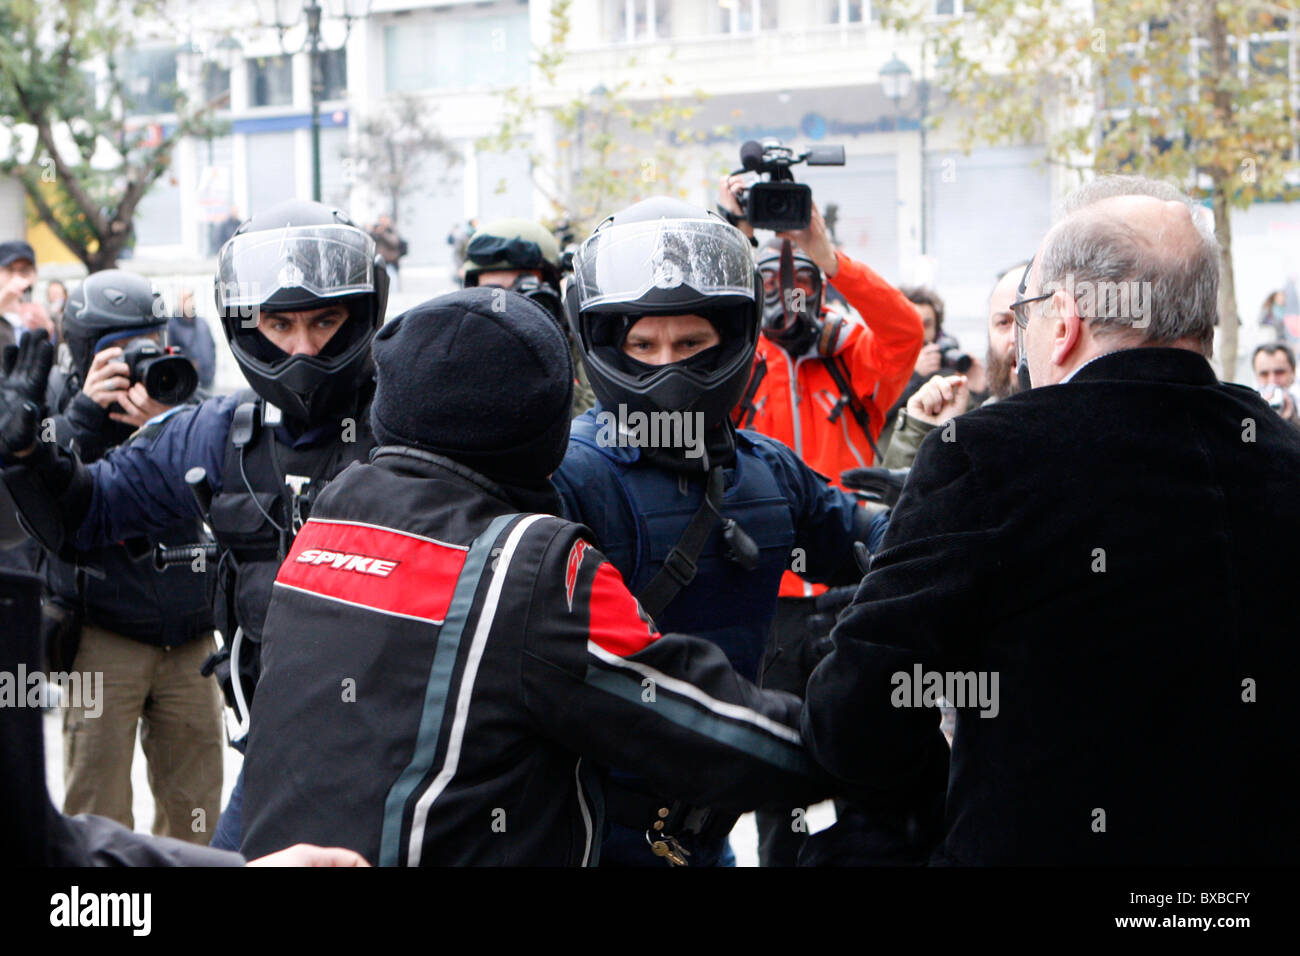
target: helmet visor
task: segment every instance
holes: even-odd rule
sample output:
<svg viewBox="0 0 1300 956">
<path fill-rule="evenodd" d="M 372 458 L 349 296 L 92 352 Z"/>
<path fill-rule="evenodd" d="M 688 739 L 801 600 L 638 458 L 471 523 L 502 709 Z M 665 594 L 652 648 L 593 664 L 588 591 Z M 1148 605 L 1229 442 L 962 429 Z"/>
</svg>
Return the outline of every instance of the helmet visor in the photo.
<svg viewBox="0 0 1300 956">
<path fill-rule="evenodd" d="M 620 303 L 635 303 L 655 288 L 667 292 L 688 290 L 703 296 L 735 295 L 754 300 L 754 267 L 748 243 L 740 231 L 722 222 L 702 219 L 663 219 L 602 227 L 581 245 L 574 258 L 574 280 L 580 311 Z"/>
<path fill-rule="evenodd" d="M 233 237 L 220 250 L 218 262 L 218 293 L 221 306 L 226 309 L 265 305 L 280 292 L 316 298 L 330 298 L 374 292 L 375 243 L 371 237 L 355 227 L 340 225 L 313 225 L 253 232 Z"/>
</svg>

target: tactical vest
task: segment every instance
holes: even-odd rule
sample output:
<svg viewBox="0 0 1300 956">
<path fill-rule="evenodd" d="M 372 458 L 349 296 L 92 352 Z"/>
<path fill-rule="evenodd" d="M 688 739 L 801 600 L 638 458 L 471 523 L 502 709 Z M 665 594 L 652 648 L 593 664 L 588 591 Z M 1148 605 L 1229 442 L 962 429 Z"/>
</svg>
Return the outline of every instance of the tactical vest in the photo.
<svg viewBox="0 0 1300 956">
<path fill-rule="evenodd" d="M 710 640 L 724 651 L 736 671 L 755 682 L 775 609 L 780 577 L 790 564 L 796 534 L 787 492 L 776 473 L 743 432 L 737 434 L 735 464 L 727 470 L 722 513 L 738 523 L 760 549 L 759 567 L 749 572 L 728 557 L 721 528 L 713 529 L 698 559 L 696 576 L 655 620 L 661 632 L 687 633 Z M 568 516 L 591 526 L 601 550 L 618 569 L 634 595 L 654 576 L 705 499 L 704 476 L 684 476 L 661 467 L 639 465 L 640 449 L 598 443 L 596 418 L 584 415 L 573 422 L 570 441 L 591 448 L 597 454 L 569 460 L 561 467 L 566 479 L 582 492 L 583 514 Z M 613 472 L 614 481 L 578 473 L 593 461 Z"/>
<path fill-rule="evenodd" d="M 228 644 L 237 626 L 247 639 L 260 642 L 275 576 L 297 532 L 309 516 L 312 503 L 327 484 L 352 462 L 366 461 L 374 445 L 367 409 L 333 427 L 335 434 L 311 447 L 293 448 L 276 439 L 273 417 L 277 411 L 251 392 L 235 409 L 227 445 L 220 493 L 214 495 L 210 509 L 210 524 L 220 550 L 215 607 L 216 622 Z"/>
</svg>

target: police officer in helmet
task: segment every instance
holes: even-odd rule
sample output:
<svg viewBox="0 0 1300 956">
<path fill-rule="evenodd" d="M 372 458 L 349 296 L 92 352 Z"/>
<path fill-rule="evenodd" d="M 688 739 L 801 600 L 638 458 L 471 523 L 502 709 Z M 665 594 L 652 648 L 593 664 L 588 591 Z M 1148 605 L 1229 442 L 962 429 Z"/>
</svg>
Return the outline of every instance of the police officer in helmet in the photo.
<svg viewBox="0 0 1300 956">
<path fill-rule="evenodd" d="M 577 252 L 565 304 L 599 404 L 572 423 L 568 453 L 552 480 L 560 492 L 567 517 L 591 527 L 599 545 L 659 628 L 693 633 L 717 643 L 738 673 L 755 681 L 775 609 L 780 575 L 793 564 L 813 579 L 844 585 L 860 578 L 854 544 L 876 541 L 884 531 L 846 493 L 830 487 L 784 446 L 762 435 L 736 429 L 730 418 L 747 380 L 761 326 L 761 287 L 745 236 L 710 212 L 672 198 L 654 198 L 635 204 L 604 221 Z M 726 838 L 736 815 L 723 808 L 691 808 L 663 799 L 635 775 L 615 771 L 606 806 L 613 825 L 601 862 L 607 865 L 663 865 L 649 850 L 646 832 L 671 832 L 691 853 L 690 865 L 733 865 Z"/>
<path fill-rule="evenodd" d="M 242 224 L 220 250 L 214 291 L 227 342 L 253 390 L 211 398 L 155 421 L 142 436 L 87 467 L 72 453 L 38 441 L 50 346 L 41 336 L 25 343 L 0 385 L 0 458 L 7 466 L 3 479 L 38 540 L 52 551 L 72 553 L 206 515 L 220 549 L 215 617 L 225 640 L 224 659 L 210 662 L 243 724 L 257 674 L 257 649 L 276 571 L 321 489 L 351 462 L 366 459 L 372 445 L 367 412 L 374 389 L 369 342 L 383 320 L 389 281 L 372 239 L 339 210 L 319 203 L 290 200 L 264 211 Z M 215 843 L 236 846 L 237 830 Z M 225 816 L 238 817 L 234 796 Z"/>
<path fill-rule="evenodd" d="M 572 413 L 575 417 L 593 406 L 595 399 L 584 368 L 569 331 L 560 292 L 563 269 L 559 245 L 551 231 L 538 222 L 520 218 L 505 218 L 488 222 L 476 230 L 468 244 L 464 275 L 464 287 L 491 286 L 516 292 L 539 304 L 560 324 L 568 339 L 575 373 Z"/>
</svg>

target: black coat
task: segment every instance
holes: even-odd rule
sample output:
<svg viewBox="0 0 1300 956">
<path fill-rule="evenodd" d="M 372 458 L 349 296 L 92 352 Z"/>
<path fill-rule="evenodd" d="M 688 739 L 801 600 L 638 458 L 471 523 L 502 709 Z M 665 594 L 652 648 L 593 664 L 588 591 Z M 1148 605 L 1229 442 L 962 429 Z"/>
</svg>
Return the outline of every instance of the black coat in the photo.
<svg viewBox="0 0 1300 956">
<path fill-rule="evenodd" d="M 1289 780 L 1296 755 L 1293 694 L 1300 656 L 1292 612 L 1296 542 L 1300 540 L 1300 438 L 1250 389 L 1218 382 L 1206 360 L 1185 350 L 1146 348 L 1114 352 L 1087 365 L 1067 384 L 1033 389 L 963 416 L 947 431 L 938 428 L 924 441 L 881 551 L 833 634 L 836 649 L 810 678 L 802 729 L 811 751 L 865 807 L 896 823 L 905 809 L 934 808 L 947 796 L 943 822 L 927 833 L 925 813 L 912 813 L 913 849 L 934 848 L 934 863 L 1291 863 L 1300 849 L 1300 819 Z M 933 707 L 897 706 L 918 662 L 924 671 L 982 671 L 998 673 L 998 714 L 986 720 L 975 707 L 960 710 L 949 768 Z M 849 814 L 849 822 L 824 833 L 806 859 L 867 860 L 881 852 L 868 815 Z"/>
</svg>

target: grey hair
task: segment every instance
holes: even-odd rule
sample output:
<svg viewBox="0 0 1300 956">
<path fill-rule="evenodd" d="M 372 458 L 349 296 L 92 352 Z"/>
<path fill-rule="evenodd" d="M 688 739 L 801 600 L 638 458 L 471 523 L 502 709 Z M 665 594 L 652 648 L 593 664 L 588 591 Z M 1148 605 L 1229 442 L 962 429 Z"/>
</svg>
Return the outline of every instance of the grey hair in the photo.
<svg viewBox="0 0 1300 956">
<path fill-rule="evenodd" d="M 1146 344 L 1166 344 L 1190 337 L 1207 357 L 1211 354 L 1218 307 L 1219 244 L 1189 198 L 1168 184 L 1133 176 L 1102 177 L 1083 186 L 1066 200 L 1067 218 L 1052 232 L 1043 251 L 1039 277 L 1043 291 L 1065 287 L 1074 292 L 1080 311 L 1096 334 L 1137 336 Z M 1102 200 L 1126 195 L 1139 195 L 1186 204 L 1195 228 L 1191 238 L 1183 230 L 1167 235 L 1163 229 L 1155 235 L 1137 229 L 1118 217 L 1090 208 Z"/>
<path fill-rule="evenodd" d="M 1108 175 L 1095 178 L 1072 191 L 1064 201 L 1063 212 L 1066 217 L 1100 200 L 1122 196 L 1147 196 L 1164 201 L 1177 201 L 1191 205 L 1191 201 L 1185 194 L 1169 183 L 1133 175 Z"/>
</svg>

